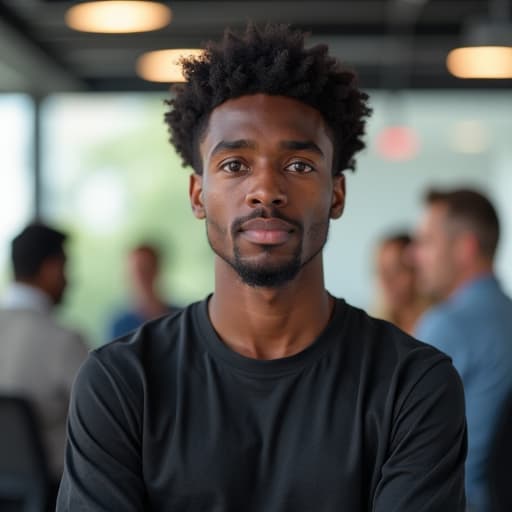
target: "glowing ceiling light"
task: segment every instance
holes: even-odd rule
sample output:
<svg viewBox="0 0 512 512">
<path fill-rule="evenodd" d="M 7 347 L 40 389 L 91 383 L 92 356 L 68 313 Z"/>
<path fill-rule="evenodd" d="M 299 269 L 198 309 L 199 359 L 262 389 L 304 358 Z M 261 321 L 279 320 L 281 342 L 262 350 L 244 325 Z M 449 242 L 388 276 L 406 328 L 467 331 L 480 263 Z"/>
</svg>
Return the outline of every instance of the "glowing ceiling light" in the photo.
<svg viewBox="0 0 512 512">
<path fill-rule="evenodd" d="M 65 16 L 66 23 L 71 28 L 79 31 L 101 33 L 127 33 L 151 31 L 161 29 L 170 23 L 172 16 L 170 8 L 158 2 L 129 0 L 125 1 L 116 0 L 108 1 L 91 1 L 78 4 L 68 9 Z"/>
<path fill-rule="evenodd" d="M 139 76 L 146 80 L 156 82 L 168 83 L 185 82 L 180 61 L 183 58 L 187 58 L 191 57 L 196 58 L 203 54 L 203 50 L 199 49 L 170 49 L 166 50 L 161 50 L 145 53 L 137 61 L 136 69 Z"/>
<path fill-rule="evenodd" d="M 465 47 L 454 49 L 448 54 L 447 61 L 447 66 L 450 72 L 455 76 L 459 78 L 474 78 L 503 79 L 512 78 L 512 47 L 500 46 L 477 46 L 473 47 Z"/>
</svg>

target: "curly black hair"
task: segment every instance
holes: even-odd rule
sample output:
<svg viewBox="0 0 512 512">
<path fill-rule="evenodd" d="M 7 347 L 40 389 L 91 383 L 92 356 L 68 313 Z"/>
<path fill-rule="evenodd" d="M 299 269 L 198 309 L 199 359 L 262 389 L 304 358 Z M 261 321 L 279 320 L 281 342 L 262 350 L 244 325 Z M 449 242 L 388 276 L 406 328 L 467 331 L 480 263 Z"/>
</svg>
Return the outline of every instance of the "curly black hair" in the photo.
<svg viewBox="0 0 512 512">
<path fill-rule="evenodd" d="M 304 45 L 305 33 L 280 24 L 268 24 L 261 29 L 250 22 L 241 36 L 227 29 L 221 42 L 208 42 L 202 57 L 182 60 L 183 72 L 187 82 L 174 88 L 175 97 L 165 102 L 172 108 L 164 115 L 171 135 L 170 140 L 182 158 L 184 166 L 191 165 L 197 174 L 202 174 L 199 144 L 212 110 L 225 101 L 242 96 L 259 93 L 291 97 L 311 106 L 320 112 L 330 129 L 334 148 L 333 175 L 339 174 L 347 169 L 355 169 L 354 154 L 365 147 L 362 137 L 365 129 L 365 118 L 372 113 L 367 104 L 368 95 L 357 88 L 355 74 L 341 65 L 336 59 L 328 55 L 328 45 L 319 45 L 306 49 Z"/>
</svg>

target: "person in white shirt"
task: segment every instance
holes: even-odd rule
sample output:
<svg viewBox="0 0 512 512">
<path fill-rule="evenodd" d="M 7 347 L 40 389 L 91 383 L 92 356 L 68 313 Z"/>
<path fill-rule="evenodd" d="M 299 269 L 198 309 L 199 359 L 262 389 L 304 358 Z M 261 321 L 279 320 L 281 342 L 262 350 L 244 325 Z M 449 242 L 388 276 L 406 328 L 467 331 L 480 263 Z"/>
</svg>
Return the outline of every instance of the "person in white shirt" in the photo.
<svg viewBox="0 0 512 512">
<path fill-rule="evenodd" d="M 66 275 L 65 234 L 42 224 L 30 224 L 12 242 L 11 252 L 14 280 L 7 288 L 1 300 L 0 317 L 0 393 L 26 397 L 31 402 L 38 417 L 52 477 L 56 484 L 61 478 L 64 457 L 66 420 L 71 386 L 78 369 L 88 353 L 88 348 L 83 338 L 76 332 L 58 324 L 52 314 L 53 308 L 61 302 L 67 285 Z"/>
</svg>

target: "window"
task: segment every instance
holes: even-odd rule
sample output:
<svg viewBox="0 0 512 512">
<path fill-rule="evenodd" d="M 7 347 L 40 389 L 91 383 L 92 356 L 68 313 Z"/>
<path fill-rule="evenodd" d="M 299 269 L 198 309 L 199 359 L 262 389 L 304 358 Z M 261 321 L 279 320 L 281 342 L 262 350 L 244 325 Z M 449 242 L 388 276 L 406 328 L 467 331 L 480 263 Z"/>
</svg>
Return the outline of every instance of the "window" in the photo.
<svg viewBox="0 0 512 512">
<path fill-rule="evenodd" d="M 0 98 L 0 284 L 4 287 L 7 281 L 10 271 L 9 253 L 11 240 L 23 227 L 29 220 L 33 212 L 32 193 L 32 178 L 31 174 L 33 105 L 29 97 L 19 94 L 2 94 Z"/>
<path fill-rule="evenodd" d="M 141 241 L 155 242 L 164 251 L 162 293 L 170 302 L 184 304 L 203 298 L 213 287 L 211 252 L 207 244 L 203 224 L 193 217 L 188 201 L 188 183 L 190 170 L 182 168 L 180 160 L 169 143 L 163 119 L 164 106 L 161 96 L 142 94 L 100 94 L 96 95 L 60 95 L 49 98 L 44 104 L 43 145 L 43 217 L 70 233 L 69 255 L 70 284 L 62 312 L 64 320 L 86 332 L 93 346 L 106 341 L 106 327 L 113 312 L 130 301 L 130 291 L 125 276 L 125 256 L 130 247 Z"/>
</svg>

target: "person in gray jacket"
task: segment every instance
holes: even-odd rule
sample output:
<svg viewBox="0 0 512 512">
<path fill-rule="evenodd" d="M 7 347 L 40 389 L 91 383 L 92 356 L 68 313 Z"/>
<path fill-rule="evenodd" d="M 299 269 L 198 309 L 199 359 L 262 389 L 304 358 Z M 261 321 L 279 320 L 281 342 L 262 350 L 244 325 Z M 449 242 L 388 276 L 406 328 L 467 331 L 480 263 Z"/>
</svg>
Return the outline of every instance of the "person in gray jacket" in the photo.
<svg viewBox="0 0 512 512">
<path fill-rule="evenodd" d="M 65 443 L 65 431 L 69 399 L 72 383 L 79 367 L 86 357 L 89 350 L 84 340 L 78 333 L 59 325 L 52 314 L 54 307 L 61 302 L 66 286 L 66 257 L 64 249 L 65 234 L 42 224 L 29 224 L 12 242 L 11 251 L 14 279 L 8 286 L 2 298 L 0 312 L 0 393 L 21 396 L 29 399 L 40 421 L 43 442 L 46 449 L 52 479 L 57 483 L 62 474 Z"/>
</svg>

